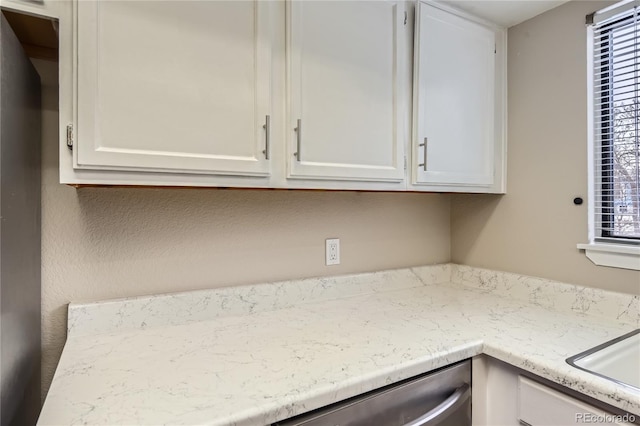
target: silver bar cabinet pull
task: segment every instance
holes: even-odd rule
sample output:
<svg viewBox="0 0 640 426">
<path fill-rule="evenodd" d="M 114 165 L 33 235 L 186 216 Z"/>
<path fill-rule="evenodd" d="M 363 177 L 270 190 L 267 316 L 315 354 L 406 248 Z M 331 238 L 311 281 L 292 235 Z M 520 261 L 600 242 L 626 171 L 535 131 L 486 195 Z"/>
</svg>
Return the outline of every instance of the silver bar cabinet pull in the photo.
<svg viewBox="0 0 640 426">
<path fill-rule="evenodd" d="M 265 159 L 269 160 L 270 146 L 270 115 L 266 115 L 265 122 L 264 126 L 263 124 L 263 129 L 265 129 L 265 149 L 262 151 L 265 156 Z"/>
<path fill-rule="evenodd" d="M 297 140 L 296 141 L 297 145 L 296 146 L 296 151 L 294 155 L 299 163 L 301 160 L 301 136 L 302 132 L 301 123 L 301 119 L 297 119 L 297 126 L 294 130 L 296 133 Z"/>
<path fill-rule="evenodd" d="M 423 147 L 423 163 L 417 165 L 420 167 L 423 167 L 423 171 L 427 171 L 427 147 L 428 139 L 426 136 L 423 143 L 419 144 L 419 147 Z"/>
</svg>

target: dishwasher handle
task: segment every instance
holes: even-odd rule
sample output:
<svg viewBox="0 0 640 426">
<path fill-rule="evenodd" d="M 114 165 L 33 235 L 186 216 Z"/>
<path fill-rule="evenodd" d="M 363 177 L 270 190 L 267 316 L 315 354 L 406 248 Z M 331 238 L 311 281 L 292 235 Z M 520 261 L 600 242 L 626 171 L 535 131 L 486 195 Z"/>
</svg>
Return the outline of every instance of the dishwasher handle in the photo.
<svg viewBox="0 0 640 426">
<path fill-rule="evenodd" d="M 404 425 L 405 426 L 425 426 L 435 420 L 440 420 L 437 418 L 444 415 L 448 412 L 456 409 L 469 398 L 471 390 L 469 383 L 465 383 L 454 391 L 448 398 L 428 412 L 416 419 Z"/>
</svg>

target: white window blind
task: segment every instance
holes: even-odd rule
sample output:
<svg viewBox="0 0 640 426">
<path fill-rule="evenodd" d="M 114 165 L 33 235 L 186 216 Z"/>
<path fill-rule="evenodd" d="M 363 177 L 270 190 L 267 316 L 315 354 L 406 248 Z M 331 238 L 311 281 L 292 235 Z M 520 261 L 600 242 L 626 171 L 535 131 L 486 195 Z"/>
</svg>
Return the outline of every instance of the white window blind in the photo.
<svg viewBox="0 0 640 426">
<path fill-rule="evenodd" d="M 593 124 L 593 213 L 592 223 L 595 241 L 634 244 L 640 244 L 640 6 L 637 1 L 628 1 L 593 14 Z"/>
</svg>

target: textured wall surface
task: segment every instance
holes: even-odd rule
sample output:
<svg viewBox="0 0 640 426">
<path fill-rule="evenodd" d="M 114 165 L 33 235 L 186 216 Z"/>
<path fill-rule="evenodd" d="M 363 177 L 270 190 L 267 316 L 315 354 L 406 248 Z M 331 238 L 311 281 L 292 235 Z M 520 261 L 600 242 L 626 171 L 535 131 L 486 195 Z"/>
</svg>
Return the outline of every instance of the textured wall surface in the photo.
<svg viewBox="0 0 640 426">
<path fill-rule="evenodd" d="M 423 194 L 247 190 L 74 188 L 58 184 L 57 88 L 46 88 L 44 92 L 43 143 L 43 212 L 42 271 L 43 307 L 43 389 L 48 388 L 66 337 L 66 305 L 71 301 L 85 301 L 253 283 L 294 278 L 341 274 L 446 262 L 450 260 L 449 195 Z M 324 239 L 330 237 L 341 238 L 341 266 L 324 266 Z"/>
<path fill-rule="evenodd" d="M 509 29 L 508 73 L 509 115 L 507 196 L 457 195 L 452 200 L 452 260 L 458 263 L 542 277 L 577 284 L 636 294 L 640 294 L 640 272 L 596 266 L 575 246 L 587 242 L 587 205 L 576 206 L 571 201 L 577 196 L 587 197 L 587 119 L 586 42 L 585 15 L 605 6 L 609 2 L 573 1 Z"/>
<path fill-rule="evenodd" d="M 65 339 L 66 305 L 71 302 L 244 284 L 284 279 L 368 271 L 450 261 L 450 251 L 455 262 L 631 293 L 640 293 L 640 277 L 637 272 L 594 266 L 575 246 L 587 238 L 586 205 L 574 206 L 571 201 L 577 194 L 586 197 L 586 80 L 584 15 L 605 3 L 574 1 L 509 30 L 509 149 L 508 192 L 507 196 L 456 195 L 450 220 L 449 195 L 287 191 L 133 189 L 86 188 L 78 190 L 58 184 L 56 88 L 45 89 L 43 127 L 43 318 L 43 379 L 46 392 Z M 324 267 L 324 238 L 341 238 L 342 266 Z"/>
</svg>

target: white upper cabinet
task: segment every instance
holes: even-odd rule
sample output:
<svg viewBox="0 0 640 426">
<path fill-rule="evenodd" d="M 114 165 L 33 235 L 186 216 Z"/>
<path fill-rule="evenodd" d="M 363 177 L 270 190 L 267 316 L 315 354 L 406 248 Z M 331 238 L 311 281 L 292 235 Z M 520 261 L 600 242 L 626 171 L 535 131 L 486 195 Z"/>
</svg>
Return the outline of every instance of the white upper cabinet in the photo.
<svg viewBox="0 0 640 426">
<path fill-rule="evenodd" d="M 466 192 L 504 192 L 504 96 L 505 92 L 504 61 L 505 36 L 504 31 L 441 5 L 421 1 L 416 5 L 414 56 L 414 94 L 412 160 L 412 182 L 416 190 L 440 190 Z"/>
<path fill-rule="evenodd" d="M 408 100 L 404 95 L 406 58 L 403 33 L 406 22 L 404 1 L 289 1 L 286 5 L 287 37 L 288 117 L 286 130 L 288 163 L 288 178 L 370 181 L 404 181 L 404 154 L 406 135 L 404 128 Z"/>
<path fill-rule="evenodd" d="M 267 143 L 270 129 L 265 124 L 271 113 L 271 68 L 270 1 L 92 1 L 75 1 L 76 14 L 74 22 L 77 43 L 75 77 L 77 125 L 75 129 L 74 168 L 252 176 L 267 176 L 270 172 Z"/>
<path fill-rule="evenodd" d="M 230 0 L 226 1 L 128 0 L 76 0 L 55 2 L 60 19 L 60 182 L 74 184 L 198 186 L 483 192 L 504 192 L 505 162 L 505 31 L 437 2 L 419 0 L 414 13 L 413 3 L 397 0 Z"/>
</svg>

